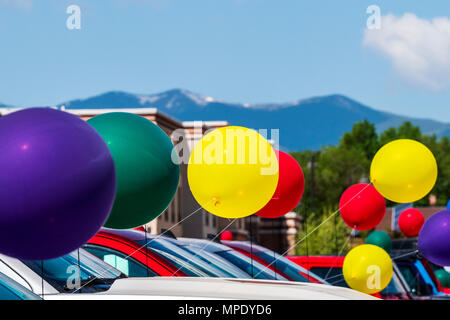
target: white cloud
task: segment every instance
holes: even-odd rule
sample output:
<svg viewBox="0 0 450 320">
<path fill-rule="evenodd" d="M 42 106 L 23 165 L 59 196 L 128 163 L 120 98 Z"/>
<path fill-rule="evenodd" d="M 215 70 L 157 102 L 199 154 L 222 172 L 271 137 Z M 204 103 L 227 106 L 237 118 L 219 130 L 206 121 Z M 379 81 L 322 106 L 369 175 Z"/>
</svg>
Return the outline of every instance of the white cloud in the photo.
<svg viewBox="0 0 450 320">
<path fill-rule="evenodd" d="M 400 17 L 389 14 L 381 17 L 381 29 L 365 30 L 363 43 L 366 46 L 381 52 L 391 60 L 393 67 L 398 74 L 410 84 L 423 88 L 437 91 L 450 88 L 450 20 L 446 17 L 437 17 L 430 20 L 420 19 L 415 15 L 410 13 L 406 13 Z"/>
<path fill-rule="evenodd" d="M 9 5 L 17 7 L 22 9 L 29 10 L 31 9 L 33 4 L 33 0 L 0 0 L 0 5 Z"/>
</svg>

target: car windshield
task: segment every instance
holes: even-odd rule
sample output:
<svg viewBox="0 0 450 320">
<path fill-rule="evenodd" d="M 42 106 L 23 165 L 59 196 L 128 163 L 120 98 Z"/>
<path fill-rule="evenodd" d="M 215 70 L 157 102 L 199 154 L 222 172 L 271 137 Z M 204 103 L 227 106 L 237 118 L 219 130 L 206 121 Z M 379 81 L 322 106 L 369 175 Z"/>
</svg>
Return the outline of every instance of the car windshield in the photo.
<svg viewBox="0 0 450 320">
<path fill-rule="evenodd" d="M 280 271 L 293 281 L 304 282 L 310 282 L 303 274 L 312 276 L 317 279 L 322 283 L 326 283 L 326 281 L 314 275 L 309 271 L 301 267 L 293 262 L 282 256 L 278 254 L 273 251 L 268 250 L 266 251 L 258 251 L 254 252 L 254 254 L 275 268 L 275 269 Z"/>
<path fill-rule="evenodd" d="M 80 280 L 80 285 L 83 286 L 83 292 L 92 290 L 97 291 L 107 290 L 112 281 L 122 276 L 121 272 L 89 253 L 83 249 L 79 249 L 69 254 L 55 259 L 30 261 L 22 260 L 22 262 L 40 276 L 41 276 L 51 285 L 60 292 L 64 292 L 77 291 L 76 282 Z"/>
<path fill-rule="evenodd" d="M 327 281 L 331 284 L 336 286 L 347 287 L 349 287 L 348 286 L 344 279 L 342 272 L 342 268 L 338 267 L 313 267 L 312 266 L 311 271 L 320 277 L 324 278 Z"/>
<path fill-rule="evenodd" d="M 342 268 L 338 267 L 312 267 L 310 270 L 320 277 L 324 278 L 331 284 L 337 286 L 345 287 L 349 288 L 343 276 L 342 272 Z M 394 271 L 392 278 L 387 287 L 379 293 L 383 296 L 398 296 L 402 295 L 403 296 L 407 294 L 398 276 Z"/>
<path fill-rule="evenodd" d="M 41 300 L 40 297 L 11 279 L 1 273 L 0 274 L 0 300 Z"/>
<path fill-rule="evenodd" d="M 212 277 L 228 277 L 225 273 L 211 266 L 189 252 L 177 246 L 166 240 L 162 239 L 153 239 L 148 242 L 148 248 L 152 249 L 156 249 L 161 251 L 166 252 L 192 265 L 201 270 L 209 276 Z M 142 245 L 145 245 L 146 241 L 144 240 L 138 240 L 137 242 Z"/>
<path fill-rule="evenodd" d="M 167 252 L 158 249 L 152 248 L 153 252 L 157 253 L 158 254 L 163 258 L 169 262 L 176 268 L 181 271 L 188 276 L 197 277 L 210 277 L 208 274 L 199 269 L 187 262 Z"/>
<path fill-rule="evenodd" d="M 88 244 L 82 247 L 89 252 L 99 258 L 128 276 L 135 277 L 148 277 L 159 276 L 156 272 L 147 267 L 134 258 L 116 250 L 108 248 L 95 245 Z"/>
<path fill-rule="evenodd" d="M 404 288 L 401 283 L 400 279 L 398 277 L 394 271 L 392 278 L 387 287 L 380 292 L 381 295 L 386 297 L 393 296 L 401 296 L 405 295 L 406 296 L 407 294 Z"/>
<path fill-rule="evenodd" d="M 220 270 L 228 275 L 228 277 L 235 278 L 247 278 L 247 279 L 251 278 L 249 274 L 243 271 L 232 264 L 225 259 L 221 257 L 214 254 L 208 252 L 199 247 L 186 245 L 181 247 L 190 252 L 198 257 L 207 263 L 211 264 L 214 267 Z"/>
<path fill-rule="evenodd" d="M 286 278 L 279 274 L 268 269 L 258 262 L 254 260 L 252 260 L 248 257 L 238 252 L 232 251 L 217 251 L 215 253 L 238 267 L 242 270 L 249 274 L 253 274 L 253 278 L 257 279 L 274 280 L 279 280 L 288 281 Z"/>
</svg>

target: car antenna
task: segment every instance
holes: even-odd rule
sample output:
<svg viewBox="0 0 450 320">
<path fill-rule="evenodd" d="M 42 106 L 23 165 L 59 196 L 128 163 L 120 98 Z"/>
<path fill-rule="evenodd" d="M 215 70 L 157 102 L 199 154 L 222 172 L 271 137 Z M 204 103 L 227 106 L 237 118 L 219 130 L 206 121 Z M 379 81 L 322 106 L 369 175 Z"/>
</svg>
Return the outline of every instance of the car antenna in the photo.
<svg viewBox="0 0 450 320">
<path fill-rule="evenodd" d="M 177 239 L 177 238 L 171 230 L 165 229 L 161 229 L 161 231 L 160 235 L 163 235 L 170 238 Z"/>
</svg>

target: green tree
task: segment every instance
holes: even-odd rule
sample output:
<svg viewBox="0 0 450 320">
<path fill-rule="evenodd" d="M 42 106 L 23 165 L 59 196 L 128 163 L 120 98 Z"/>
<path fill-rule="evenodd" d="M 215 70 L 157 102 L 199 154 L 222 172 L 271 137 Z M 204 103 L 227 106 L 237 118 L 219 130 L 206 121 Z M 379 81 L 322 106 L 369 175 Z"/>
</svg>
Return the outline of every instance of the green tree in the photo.
<svg viewBox="0 0 450 320">
<path fill-rule="evenodd" d="M 403 124 L 396 128 L 390 128 L 383 132 L 380 136 L 380 147 L 394 140 L 399 139 L 411 139 L 421 141 L 423 136 L 419 127 L 412 125 L 410 121 L 403 122 Z"/>
<path fill-rule="evenodd" d="M 445 205 L 450 193 L 450 139 L 446 137 L 438 138 L 434 135 L 423 135 L 418 127 L 406 122 L 396 128 L 389 128 L 378 136 L 374 125 L 365 120 L 354 124 L 350 132 L 344 133 L 337 146 L 327 146 L 318 151 L 306 150 L 290 154 L 301 164 L 305 177 L 305 190 L 300 206 L 295 209 L 307 222 L 300 229 L 299 239 L 305 236 L 306 231 L 310 232 L 330 215 L 337 210 L 340 197 L 346 188 L 353 184 L 360 182 L 368 182 L 370 166 L 373 157 L 380 147 L 391 141 L 402 138 L 414 139 L 423 143 L 431 150 L 435 157 L 438 165 L 438 179 L 431 193 L 436 195 L 438 205 Z M 337 223 L 333 217 L 308 237 L 308 254 L 336 254 L 336 247 L 341 248 L 350 230 L 337 213 L 336 217 Z M 296 248 L 298 254 L 306 254 L 306 240 Z M 424 206 L 428 205 L 428 196 L 414 204 Z M 369 232 L 365 232 L 360 235 L 364 237 Z M 387 205 L 396 205 L 388 201 Z"/>
<path fill-rule="evenodd" d="M 366 120 L 354 124 L 351 132 L 344 133 L 339 143 L 339 147 L 347 149 L 355 149 L 360 151 L 364 153 L 367 160 L 372 159 L 379 148 L 379 144 L 378 137 L 376 130 L 375 125 L 371 123 Z"/>
<path fill-rule="evenodd" d="M 322 214 L 312 214 L 306 217 L 303 222 L 299 232 L 297 241 L 301 242 L 296 246 L 296 255 L 345 255 L 351 247 L 348 239 L 351 229 L 343 221 L 338 214 L 331 218 L 320 226 L 316 231 L 311 233 L 317 226 L 330 216 L 333 212 L 331 209 Z"/>
<path fill-rule="evenodd" d="M 434 155 L 436 159 L 438 167 L 438 175 L 436 183 L 434 187 L 430 193 L 436 195 L 437 201 L 437 205 L 441 206 L 445 206 L 449 198 L 450 194 L 450 139 L 447 137 L 441 137 L 439 141 L 435 135 L 427 136 L 429 135 L 425 135 L 421 138 L 421 142 L 429 148 Z M 425 198 L 418 202 L 418 204 L 423 205 L 427 205 L 429 199 Z"/>
</svg>

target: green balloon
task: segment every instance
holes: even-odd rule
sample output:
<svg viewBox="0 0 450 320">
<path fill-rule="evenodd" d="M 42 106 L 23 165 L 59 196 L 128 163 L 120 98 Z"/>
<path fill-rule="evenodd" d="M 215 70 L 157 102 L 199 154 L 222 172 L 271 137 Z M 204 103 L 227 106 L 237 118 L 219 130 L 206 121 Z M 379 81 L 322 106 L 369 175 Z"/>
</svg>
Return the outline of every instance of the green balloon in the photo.
<svg viewBox="0 0 450 320">
<path fill-rule="evenodd" d="M 450 288 L 450 273 L 443 269 L 440 269 L 435 271 L 435 275 L 438 279 L 440 283 L 443 287 Z"/>
<path fill-rule="evenodd" d="M 149 120 L 135 114 L 120 112 L 112 112 L 89 118 L 88 123 L 94 127 L 108 145 L 114 161 L 117 179 L 116 198 L 110 215 L 104 226 L 113 229 L 127 229 L 141 226 L 158 217 L 168 206 L 174 197 L 179 181 L 180 172 L 179 165 L 173 162 L 171 156 L 173 145 L 170 139 L 159 127 Z"/>
<path fill-rule="evenodd" d="M 382 231 L 373 231 L 366 239 L 366 244 L 370 244 L 378 246 L 382 248 L 389 254 L 392 248 L 392 241 L 388 234 L 386 232 Z"/>
</svg>

